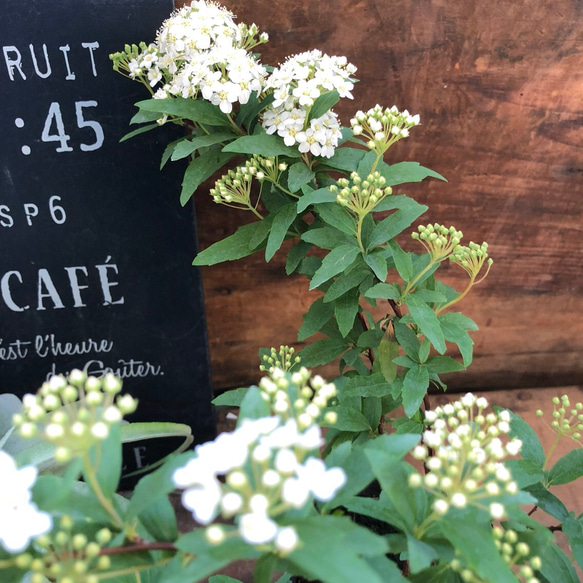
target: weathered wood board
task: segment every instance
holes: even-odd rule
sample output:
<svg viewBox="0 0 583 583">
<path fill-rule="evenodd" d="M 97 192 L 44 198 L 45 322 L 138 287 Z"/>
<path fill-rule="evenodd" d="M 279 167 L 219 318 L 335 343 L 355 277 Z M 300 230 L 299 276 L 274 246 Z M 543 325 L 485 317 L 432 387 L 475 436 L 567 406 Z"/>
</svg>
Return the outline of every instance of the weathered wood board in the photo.
<svg viewBox="0 0 583 583">
<path fill-rule="evenodd" d="M 263 61 L 275 65 L 288 55 L 318 47 L 329 54 L 345 54 L 358 68 L 354 102 L 343 103 L 338 110 L 345 125 L 355 110 L 393 104 L 421 115 L 422 126 L 393 149 L 390 161 L 416 160 L 446 176 L 448 183 L 432 181 L 401 190 L 431 207 L 421 220 L 452 224 L 465 233 L 465 240 L 488 241 L 495 262 L 490 274 L 459 307 L 482 328 L 476 335 L 475 359 L 471 369 L 450 379 L 451 388 L 521 387 L 580 383 L 583 379 L 583 250 L 579 238 L 583 230 L 583 4 L 577 0 L 491 0 L 352 1 L 298 0 L 292 3 L 279 0 L 224 0 L 224 4 L 244 22 L 255 22 L 270 35 L 270 42 L 262 48 Z M 256 355 L 258 347 L 295 343 L 297 330 L 312 299 L 304 279 L 285 277 L 281 252 L 267 266 L 260 255 L 241 261 L 203 269 L 214 390 L 255 382 L 258 376 Z M 200 245 L 204 249 L 252 217 L 213 204 L 203 189 L 196 195 Z M 461 286 L 466 282 L 460 269 L 452 265 L 446 273 L 450 282 Z"/>
</svg>

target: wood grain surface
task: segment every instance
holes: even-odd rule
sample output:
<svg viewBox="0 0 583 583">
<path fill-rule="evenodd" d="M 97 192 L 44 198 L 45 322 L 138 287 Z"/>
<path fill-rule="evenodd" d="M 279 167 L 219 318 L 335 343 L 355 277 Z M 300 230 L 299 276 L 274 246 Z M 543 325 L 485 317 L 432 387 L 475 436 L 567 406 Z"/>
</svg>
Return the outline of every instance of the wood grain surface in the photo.
<svg viewBox="0 0 583 583">
<path fill-rule="evenodd" d="M 495 262 L 489 276 L 459 307 L 481 327 L 475 338 L 475 361 L 470 369 L 449 379 L 451 389 L 532 387 L 582 383 L 583 375 L 583 289 L 581 237 L 583 226 L 583 3 L 578 0 L 490 0 L 384 0 L 294 0 L 224 0 L 223 4 L 238 15 L 240 22 L 255 23 L 270 35 L 270 42 L 261 48 L 263 62 L 276 65 L 288 55 L 318 47 L 329 54 L 346 55 L 358 68 L 354 101 L 343 102 L 337 109 L 345 125 L 356 109 L 395 105 L 421 115 L 422 125 L 390 151 L 388 163 L 414 159 L 444 175 L 450 182 L 431 181 L 396 189 L 431 207 L 421 221 L 452 224 L 465 233 L 464 241 L 488 241 Z M 283 269 L 284 254 L 280 253 L 266 266 L 260 253 L 245 260 L 202 269 L 214 390 L 248 384 L 257 380 L 257 349 L 262 346 L 293 344 L 304 313 L 314 298 L 303 278 L 286 278 Z M 204 187 L 195 195 L 200 247 L 205 248 L 252 219 L 249 215 L 214 205 Z M 461 269 L 451 265 L 445 273 L 448 282 L 462 287 L 465 282 Z M 323 373 L 334 377 L 337 369 L 328 367 Z"/>
</svg>

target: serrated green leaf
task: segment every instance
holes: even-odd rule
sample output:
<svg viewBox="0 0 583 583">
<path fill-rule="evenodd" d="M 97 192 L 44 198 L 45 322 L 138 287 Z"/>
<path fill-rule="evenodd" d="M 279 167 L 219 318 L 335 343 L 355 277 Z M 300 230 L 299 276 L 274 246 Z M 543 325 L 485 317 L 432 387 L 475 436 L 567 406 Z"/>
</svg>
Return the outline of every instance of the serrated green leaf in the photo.
<svg viewBox="0 0 583 583">
<path fill-rule="evenodd" d="M 394 359 L 398 357 L 399 351 L 399 343 L 392 337 L 385 335 L 381 341 L 378 347 L 377 353 L 380 370 L 386 382 L 390 384 L 395 380 L 397 373 L 397 366 L 394 362 Z"/>
<path fill-rule="evenodd" d="M 365 377 L 359 376 L 351 377 L 345 384 L 342 389 L 342 397 L 345 398 L 358 396 L 361 397 L 382 397 L 387 395 L 389 391 L 389 385 L 381 373 L 377 373 Z"/>
<path fill-rule="evenodd" d="M 408 559 L 411 573 L 416 574 L 429 567 L 439 556 L 436 550 L 432 546 L 417 539 L 411 534 L 407 533 L 407 543 Z"/>
<path fill-rule="evenodd" d="M 327 303 L 335 301 L 349 291 L 358 288 L 363 281 L 367 278 L 369 272 L 366 268 L 358 266 L 353 267 L 349 272 L 341 275 L 330 285 L 324 297 L 324 302 Z"/>
<path fill-rule="evenodd" d="M 522 446 L 520 454 L 522 458 L 531 462 L 542 471 L 545 463 L 545 454 L 544 449 L 534 429 L 517 414 L 509 410 L 507 410 L 510 415 L 510 428 L 509 437 L 514 438 L 519 438 L 522 442 Z M 499 410 L 497 407 L 495 410 Z"/>
<path fill-rule="evenodd" d="M 583 522 L 581 518 L 577 519 L 571 515 L 563 521 L 562 527 L 562 531 L 568 538 L 573 555 L 580 568 L 583 569 Z"/>
<path fill-rule="evenodd" d="M 336 148 L 333 158 L 320 160 L 318 166 L 349 172 L 356 171 L 360 162 L 367 152 L 359 148 L 346 147 Z"/>
<path fill-rule="evenodd" d="M 386 180 L 386 186 L 391 186 L 406 183 L 420 182 L 426 178 L 430 177 L 445 181 L 447 180 L 438 173 L 422 166 L 417 162 L 406 161 L 391 165 L 388 165 L 382 161 L 378 164 L 377 169 Z"/>
<path fill-rule="evenodd" d="M 289 168 L 287 181 L 289 190 L 293 193 L 297 192 L 303 186 L 311 182 L 315 176 L 315 173 L 309 168 L 306 165 L 302 160 L 293 164 Z"/>
<path fill-rule="evenodd" d="M 343 431 L 357 432 L 362 431 L 368 431 L 372 429 L 367 419 L 361 412 L 350 406 L 338 405 L 339 406 L 330 407 L 323 410 L 323 414 L 329 411 L 336 413 L 336 419 L 333 423 L 325 421 L 320 421 L 319 424 L 324 427 L 328 426 Z"/>
<path fill-rule="evenodd" d="M 302 366 L 309 368 L 326 364 L 340 356 L 348 347 L 347 341 L 333 338 L 328 338 L 315 342 L 301 350 L 298 355 L 301 359 Z"/>
<path fill-rule="evenodd" d="M 386 280 L 388 271 L 387 262 L 382 253 L 372 252 L 364 254 L 364 259 L 366 263 L 370 268 L 378 279 L 382 282 Z"/>
<path fill-rule="evenodd" d="M 275 213 L 267 241 L 265 252 L 265 259 L 268 263 L 271 259 L 280 248 L 288 233 L 289 228 L 297 217 L 296 208 L 296 202 L 282 207 Z"/>
<path fill-rule="evenodd" d="M 335 203 L 337 198 L 336 194 L 331 192 L 328 188 L 323 188 L 311 191 L 309 194 L 304 194 L 298 202 L 297 211 L 300 213 L 306 210 L 311 205 L 316 205 L 326 203 Z"/>
<path fill-rule="evenodd" d="M 519 489 L 523 489 L 541 481 L 545 474 L 543 470 L 540 467 L 529 460 L 523 459 L 513 459 L 507 460 L 504 463 L 511 473 L 513 479 L 517 484 Z"/>
<path fill-rule="evenodd" d="M 212 126 L 222 126 L 229 127 L 231 123 L 226 115 L 222 113 L 218 107 L 205 100 L 200 99 L 188 99 L 177 97 L 176 98 L 158 99 L 153 99 L 141 101 L 135 104 L 141 110 L 171 115 L 183 119 L 187 119 L 200 124 Z"/>
<path fill-rule="evenodd" d="M 438 318 L 434 311 L 428 306 L 426 302 L 414 294 L 407 294 L 405 297 L 405 302 L 409 310 L 411 316 L 424 335 L 428 338 L 433 345 L 440 354 L 444 353 L 446 349 L 445 338 Z"/>
<path fill-rule="evenodd" d="M 426 366 L 420 365 L 416 365 L 408 370 L 404 378 L 402 391 L 401 393 L 405 414 L 409 417 L 413 416 L 418 410 L 429 387 L 429 372 Z"/>
<path fill-rule="evenodd" d="M 465 370 L 466 367 L 461 363 L 447 356 L 434 356 L 425 361 L 425 365 L 429 368 L 430 373 L 441 374 Z"/>
<path fill-rule="evenodd" d="M 160 127 L 158 123 L 151 123 L 136 129 L 126 134 L 121 138 L 120 137 L 119 143 L 122 143 L 136 136 Z"/>
<path fill-rule="evenodd" d="M 339 245 L 348 243 L 347 235 L 335 228 L 330 226 L 323 226 L 325 227 L 314 228 L 310 229 L 301 235 L 302 240 L 311 244 L 316 245 L 321 248 L 331 250 Z M 301 199 L 298 204 L 301 202 Z"/>
<path fill-rule="evenodd" d="M 220 406 L 239 407 L 249 387 L 242 387 L 235 389 L 229 390 L 222 393 L 216 397 L 211 401 L 215 406 Z"/>
<path fill-rule="evenodd" d="M 310 283 L 310 290 L 314 289 L 323 283 L 342 272 L 352 264 L 359 253 L 358 247 L 348 244 L 344 244 L 334 249 L 324 257 L 322 264 L 315 274 Z"/>
<path fill-rule="evenodd" d="M 340 98 L 337 91 L 330 91 L 319 96 L 314 102 L 311 108 L 310 108 L 307 121 L 309 122 L 313 119 L 318 119 L 338 103 Z"/>
<path fill-rule="evenodd" d="M 395 320 L 394 325 L 396 338 L 405 351 L 407 355 L 415 361 L 417 361 L 420 347 L 420 343 L 416 335 L 411 328 L 400 320 Z"/>
<path fill-rule="evenodd" d="M 403 251 L 399 245 L 394 240 L 390 240 L 387 245 L 391 250 L 395 266 L 400 276 L 404 281 L 408 281 L 412 279 L 413 268 L 411 256 L 409 253 Z"/>
<path fill-rule="evenodd" d="M 230 132 L 219 132 L 180 141 L 174 149 L 171 156 L 171 160 L 174 161 L 187 157 L 200 148 L 212 146 L 236 138 L 234 134 Z"/>
<path fill-rule="evenodd" d="M 356 225 L 354 220 L 351 215 L 347 212 L 339 205 L 335 203 L 321 203 L 323 204 L 318 204 L 315 210 L 320 218 L 326 223 L 351 236 L 355 236 L 356 230 Z"/>
<path fill-rule="evenodd" d="M 286 275 L 291 275 L 296 269 L 299 265 L 302 260 L 310 249 L 312 245 L 303 241 L 299 241 L 289 250 L 286 261 L 286 268 L 285 266 Z"/>
<path fill-rule="evenodd" d="M 312 303 L 307 313 L 303 317 L 303 323 L 298 333 L 298 341 L 302 341 L 319 331 L 334 315 L 334 305 L 324 303 L 323 298 L 320 297 Z"/>
<path fill-rule="evenodd" d="M 583 476 L 583 449 L 574 449 L 559 459 L 550 470 L 548 476 L 547 481 L 548 485 L 557 485 L 569 483 Z"/>
<path fill-rule="evenodd" d="M 139 109 L 130 120 L 129 124 L 132 125 L 143 123 L 152 122 L 156 122 L 161 116 L 159 112 L 155 112 Z M 158 123 L 155 124 L 160 127 Z"/>
<path fill-rule="evenodd" d="M 267 234 L 264 230 L 263 221 L 242 225 L 234 234 L 212 245 L 199 253 L 192 263 L 197 266 L 212 265 L 226 261 L 236 260 L 251 254 L 260 248 L 262 241 L 254 245 L 249 244 L 258 231 L 264 233 L 262 237 L 264 241 Z"/>
<path fill-rule="evenodd" d="M 183 207 L 186 204 L 200 185 L 228 162 L 234 156 L 231 154 L 225 154 L 216 149 L 211 148 L 195 158 L 189 164 L 184 175 L 180 197 L 180 202 Z"/>
<path fill-rule="evenodd" d="M 301 155 L 297 148 L 290 147 L 285 145 L 281 137 L 274 135 L 263 133 L 245 136 L 238 138 L 223 148 L 223 152 L 246 154 L 256 154 L 260 156 L 274 157 L 282 155 L 292 158 L 299 158 Z"/>
<path fill-rule="evenodd" d="M 369 249 L 385 243 L 398 235 L 407 228 L 420 216 L 429 208 L 425 205 L 421 205 L 412 199 L 403 195 L 399 199 L 399 209 L 383 220 L 377 223 L 368 240 L 368 247 Z M 395 202 L 392 197 L 388 197 L 391 202 Z"/>
<path fill-rule="evenodd" d="M 534 496 L 538 507 L 546 513 L 562 522 L 569 515 L 568 511 L 562 501 L 544 487 L 540 482 L 524 488 L 524 490 Z"/>
<path fill-rule="evenodd" d="M 334 303 L 334 311 L 338 327 L 342 337 L 346 337 L 353 328 L 354 322 L 359 310 L 359 295 L 351 291 L 338 298 Z"/>
<path fill-rule="evenodd" d="M 401 293 L 395 284 L 390 284 L 382 282 L 376 284 L 369 288 L 365 294 L 365 297 L 372 298 L 390 299 L 397 300 L 400 298 Z"/>
</svg>

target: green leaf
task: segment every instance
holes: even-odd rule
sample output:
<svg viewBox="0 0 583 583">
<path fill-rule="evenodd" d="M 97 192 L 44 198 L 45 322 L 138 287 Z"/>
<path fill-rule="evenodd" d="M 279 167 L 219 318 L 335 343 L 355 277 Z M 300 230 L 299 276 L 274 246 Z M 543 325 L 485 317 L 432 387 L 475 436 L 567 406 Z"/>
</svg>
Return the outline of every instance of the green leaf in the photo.
<svg viewBox="0 0 583 583">
<path fill-rule="evenodd" d="M 156 122 L 161 116 L 159 112 L 155 112 L 147 111 L 142 109 L 138 109 L 138 110 L 130 120 L 129 124 L 132 125 L 150 122 Z M 160 127 L 158 123 L 155 124 Z"/>
<path fill-rule="evenodd" d="M 403 251 L 399 245 L 394 240 L 390 240 L 387 245 L 391 250 L 395 266 L 400 276 L 404 281 L 408 281 L 412 279 L 413 268 L 411 256 L 409 253 Z"/>
<path fill-rule="evenodd" d="M 171 160 L 174 161 L 187 157 L 200 148 L 208 147 L 227 141 L 234 139 L 236 136 L 230 132 L 219 132 L 193 138 L 194 139 L 180 141 L 176 146 L 171 156 Z"/>
<path fill-rule="evenodd" d="M 349 172 L 356 171 L 360 162 L 366 153 L 366 150 L 349 147 L 336 148 L 333 158 L 322 160 L 319 165 L 338 170 Z"/>
<path fill-rule="evenodd" d="M 273 102 L 274 98 L 273 92 L 262 100 L 260 102 L 256 93 L 252 93 L 249 100 L 246 104 L 241 105 L 239 113 L 236 120 L 237 125 L 247 127 L 249 133 L 253 133 L 254 126 L 258 115 L 261 111 L 269 106 Z"/>
<path fill-rule="evenodd" d="M 408 559 L 411 573 L 415 574 L 429 567 L 433 562 L 439 558 L 437 551 L 430 545 L 419 540 L 407 532 L 407 541 Z"/>
<path fill-rule="evenodd" d="M 286 261 L 286 268 L 285 266 L 286 275 L 291 275 L 296 269 L 306 254 L 310 249 L 312 245 L 304 241 L 300 241 L 291 248 L 288 253 Z"/>
<path fill-rule="evenodd" d="M 216 149 L 211 148 L 195 158 L 190 162 L 185 172 L 182 184 L 182 188 L 180 198 L 181 205 L 184 206 L 190 199 L 194 193 L 201 184 L 229 161 L 234 156 L 230 154 L 225 154 Z"/>
<path fill-rule="evenodd" d="M 293 193 L 297 192 L 302 186 L 307 184 L 315 177 L 315 173 L 309 168 L 306 165 L 302 160 L 293 164 L 289 168 L 287 181 L 289 190 Z"/>
<path fill-rule="evenodd" d="M 172 542 L 177 538 L 178 534 L 176 515 L 173 507 L 167 496 L 156 500 L 151 499 L 147 507 L 141 512 L 139 517 L 140 521 L 150 534 L 154 537 L 156 541 Z"/>
<path fill-rule="evenodd" d="M 490 524 L 482 525 L 470 520 L 461 522 L 458 518 L 446 515 L 440 518 L 439 526 L 443 534 L 463 557 L 471 569 L 475 570 L 484 580 L 500 583 L 516 583 L 516 578 L 509 567 L 504 561 L 498 549 L 494 543 Z"/>
<path fill-rule="evenodd" d="M 280 248 L 288 233 L 289 228 L 297 217 L 296 208 L 296 203 L 292 203 L 280 208 L 273 217 L 273 221 L 267 241 L 265 253 L 265 259 L 268 263 L 271 259 Z"/>
<path fill-rule="evenodd" d="M 316 288 L 323 283 L 342 272 L 352 264 L 359 253 L 358 247 L 348 244 L 343 244 L 331 251 L 324 258 L 321 266 L 316 272 L 311 281 L 309 289 L 311 290 Z"/>
<path fill-rule="evenodd" d="M 327 408 L 323 410 L 324 413 L 330 411 L 336 413 L 337 417 L 335 422 L 331 423 L 324 421 L 319 422 L 320 425 L 324 427 L 332 427 L 341 431 L 349 431 L 353 432 L 368 431 L 372 429 L 366 417 L 359 411 L 353 407 L 341 405 Z"/>
<path fill-rule="evenodd" d="M 303 323 L 298 333 L 298 341 L 302 341 L 319 331 L 334 315 L 334 309 L 333 305 L 324 303 L 322 296 L 312 303 L 307 313 L 303 317 Z"/>
<path fill-rule="evenodd" d="M 223 148 L 223 152 L 237 153 L 242 154 L 255 154 L 262 156 L 272 157 L 281 155 L 293 158 L 298 158 L 302 155 L 296 148 L 290 147 L 285 145 L 281 137 L 264 133 L 259 134 L 243 136 L 233 141 Z"/>
<path fill-rule="evenodd" d="M 359 310 L 359 294 L 352 291 L 349 291 L 334 302 L 334 310 L 339 330 L 342 336 L 345 337 L 349 334 L 353 327 L 355 319 Z"/>
<path fill-rule="evenodd" d="M 422 166 L 417 162 L 406 161 L 391 165 L 381 162 L 378 164 L 377 169 L 386 180 L 386 186 L 391 186 L 406 183 L 420 182 L 426 178 L 431 177 L 446 181 L 445 178 L 436 172 Z"/>
<path fill-rule="evenodd" d="M 540 482 L 524 488 L 525 491 L 533 495 L 536 499 L 537 506 L 546 513 L 562 522 L 569 515 L 568 511 L 562 501 L 544 487 Z"/>
<path fill-rule="evenodd" d="M 387 262 L 382 253 L 372 252 L 364 254 L 364 259 L 366 263 L 370 268 L 378 279 L 382 282 L 386 280 L 388 271 Z"/>
<path fill-rule="evenodd" d="M 407 325 L 400 320 L 395 320 L 394 322 L 395 334 L 398 341 L 409 357 L 415 361 L 417 361 L 420 348 L 420 343 L 414 331 Z"/>
<path fill-rule="evenodd" d="M 547 580 L 552 583 L 580 583 L 580 580 L 570 560 L 558 545 L 553 543 L 544 545 L 537 550 L 537 555 L 540 557 L 542 564 L 540 571 Z"/>
<path fill-rule="evenodd" d="M 353 397 L 357 396 L 362 397 L 382 397 L 387 395 L 389 390 L 389 385 L 381 373 L 376 373 L 368 376 L 357 376 L 349 378 L 342 388 L 342 397 Z"/>
<path fill-rule="evenodd" d="M 214 398 L 211 402 L 216 406 L 220 406 L 239 407 L 249 387 L 243 387 L 226 391 Z"/>
<path fill-rule="evenodd" d="M 254 583 L 271 583 L 272 576 L 278 560 L 278 556 L 271 553 L 266 553 L 256 562 L 253 571 L 253 579 Z"/>
<path fill-rule="evenodd" d="M 324 249 L 332 250 L 339 245 L 346 244 L 348 240 L 346 235 L 335 228 L 330 226 L 323 226 L 325 227 L 312 228 L 301 235 L 302 240 L 308 243 L 315 245 Z M 303 201 L 299 200 L 298 205 Z"/>
<path fill-rule="evenodd" d="M 134 105 L 145 111 L 171 115 L 183 119 L 187 119 L 204 125 L 229 127 L 231 124 L 227 116 L 221 112 L 218 107 L 205 100 L 193 99 L 178 98 L 156 99 L 152 99 L 138 102 Z"/>
<path fill-rule="evenodd" d="M 411 316 L 422 332 L 431 342 L 438 352 L 442 355 L 446 349 L 445 340 L 441 326 L 436 314 L 425 302 L 414 294 L 407 294 L 405 298 L 405 302 L 409 310 Z"/>
<path fill-rule="evenodd" d="M 388 197 L 387 201 L 393 203 L 394 207 L 400 209 L 378 223 L 377 223 L 368 240 L 368 247 L 369 249 L 385 243 L 399 234 L 408 227 L 429 208 L 425 205 L 421 205 L 414 200 L 404 195 Z M 375 207 L 375 211 L 380 210 Z"/>
<path fill-rule="evenodd" d="M 256 386 L 252 386 L 247 389 L 240 406 L 240 411 L 237 425 L 243 423 L 245 419 L 257 419 L 269 416 L 271 412 L 269 405 L 263 398 L 261 390 Z"/>
<path fill-rule="evenodd" d="M 323 203 L 317 205 L 316 211 L 319 217 L 326 223 L 349 235 L 354 236 L 356 232 L 356 225 L 354 220 L 349 213 L 344 210 L 341 206 L 336 203 Z"/>
<path fill-rule="evenodd" d="M 399 352 L 399 345 L 395 338 L 385 335 L 380 342 L 377 352 L 378 361 L 381 372 L 386 382 L 390 384 L 395 380 L 397 373 L 397 365 L 393 362 L 396 357 L 397 359 Z"/>
<path fill-rule="evenodd" d="M 199 253 L 192 263 L 197 266 L 212 265 L 226 261 L 236 260 L 251 254 L 258 249 L 267 235 L 265 232 L 262 237 L 262 241 L 254 245 L 250 244 L 257 232 L 264 232 L 263 220 L 242 226 L 232 235 L 212 245 Z"/>
<path fill-rule="evenodd" d="M 372 298 L 388 299 L 397 300 L 402 296 L 400 291 L 395 284 L 390 284 L 382 282 L 374 285 L 366 291 L 365 297 Z"/>
<path fill-rule="evenodd" d="M 307 122 L 309 123 L 312 119 L 318 119 L 331 109 L 339 100 L 339 95 L 337 91 L 330 91 L 319 96 L 314 102 L 309 111 Z"/>
<path fill-rule="evenodd" d="M 562 531 L 568 538 L 573 555 L 580 568 L 583 569 L 583 522 L 581 518 L 575 519 L 571 514 L 563 522 L 562 527 Z"/>
<path fill-rule="evenodd" d="M 509 438 L 519 438 L 522 442 L 522 446 L 520 454 L 522 458 L 531 462 L 542 471 L 545 463 L 545 453 L 542 445 L 536 433 L 532 427 L 517 414 L 509 410 L 507 410 L 510 415 L 510 427 Z M 500 410 L 498 407 L 494 410 Z"/>
<path fill-rule="evenodd" d="M 513 459 L 507 460 L 504 463 L 511 473 L 513 479 L 517 484 L 519 489 L 523 489 L 539 482 L 544 478 L 545 472 L 536 464 L 529 460 L 521 459 Z"/>
<path fill-rule="evenodd" d="M 401 395 L 405 413 L 409 417 L 413 416 L 418 410 L 429 387 L 429 372 L 426 366 L 420 365 L 416 365 L 408 370 L 404 378 L 402 391 Z"/>
<path fill-rule="evenodd" d="M 151 123 L 136 129 L 126 134 L 121 138 L 120 137 L 119 143 L 122 143 L 136 136 L 146 132 L 160 127 L 158 123 Z"/>
<path fill-rule="evenodd" d="M 359 580 L 369 583 L 382 583 L 383 579 L 363 560 L 362 555 L 368 556 L 383 555 L 387 549 L 386 541 L 368 530 L 353 523 L 349 517 L 329 516 L 310 517 L 294 523 L 299 538 L 303 544 L 299 546 L 287 556 L 287 560 L 298 568 L 300 572 L 326 583 L 354 583 Z"/>
<path fill-rule="evenodd" d="M 365 266 L 354 265 L 348 272 L 338 277 L 331 285 L 326 292 L 324 298 L 324 302 L 329 303 L 339 298 L 349 291 L 358 288 L 363 281 L 367 278 L 370 272 Z"/>
<path fill-rule="evenodd" d="M 298 202 L 297 208 L 297 212 L 300 213 L 306 210 L 311 205 L 315 205 L 325 203 L 335 203 L 337 199 L 337 195 L 333 193 L 327 188 L 321 188 L 303 195 Z M 302 162 L 297 164 L 303 164 Z"/>
<path fill-rule="evenodd" d="M 574 449 L 559 459 L 554 465 L 549 472 L 547 481 L 548 485 L 557 485 L 569 483 L 583 476 L 583 449 Z"/>
<path fill-rule="evenodd" d="M 466 366 L 447 356 L 435 356 L 428 359 L 425 363 L 430 373 L 441 374 L 465 370 Z"/>
<path fill-rule="evenodd" d="M 315 342 L 301 350 L 298 355 L 301 359 L 302 366 L 309 368 L 326 364 L 340 356 L 348 347 L 347 341 L 332 338 L 328 338 Z"/>
<path fill-rule="evenodd" d="M 444 313 L 438 317 L 444 337 L 447 341 L 455 343 L 458 347 L 464 363 L 466 367 L 470 365 L 472 360 L 474 342 L 468 333 L 466 328 L 459 323 L 459 318 L 456 317 L 456 313 Z"/>
</svg>

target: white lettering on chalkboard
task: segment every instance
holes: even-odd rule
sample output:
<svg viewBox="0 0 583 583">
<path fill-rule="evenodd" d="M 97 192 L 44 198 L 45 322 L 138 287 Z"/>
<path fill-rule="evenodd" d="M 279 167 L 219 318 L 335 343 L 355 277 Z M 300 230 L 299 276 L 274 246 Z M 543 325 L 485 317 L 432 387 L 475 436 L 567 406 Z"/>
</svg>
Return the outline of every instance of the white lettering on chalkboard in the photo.
<svg viewBox="0 0 583 583">
<path fill-rule="evenodd" d="M 131 358 L 128 360 L 118 359 L 116 364 L 110 366 L 99 360 L 93 359 L 88 361 L 82 365 L 76 365 L 76 368 L 81 369 L 89 375 L 100 378 L 108 374 L 113 374 L 123 379 L 132 378 L 143 378 L 151 376 L 164 376 L 164 372 L 160 365 L 156 365 L 146 361 Z M 62 369 L 57 369 L 57 365 L 52 362 L 50 371 L 46 374 L 46 380 L 49 380 L 51 376 L 59 374 L 70 374 Z"/>
<path fill-rule="evenodd" d="M 15 45 L 6 45 L 2 47 L 4 59 L 9 78 L 12 82 L 18 79 L 25 80 L 28 78 L 23 64 L 27 64 L 26 70 L 32 75 L 32 72 L 42 79 L 48 78 L 53 74 L 53 69 L 47 45 L 43 43 L 40 48 L 36 47 L 32 44 L 28 46 L 30 57 L 30 63 L 24 63 L 23 54 Z M 61 51 L 66 70 L 65 80 L 70 81 L 76 80 L 77 76 L 72 67 L 69 55 L 72 51 L 71 46 L 68 44 L 57 48 Z M 96 40 L 91 42 L 81 42 L 81 48 L 87 50 L 89 54 L 89 64 L 91 73 L 94 78 L 98 76 L 94 52 L 99 48 L 99 44 Z M 85 58 L 81 59 L 75 58 L 76 69 L 86 61 Z M 41 68 L 39 64 L 39 53 L 44 59 L 44 63 Z"/>
<path fill-rule="evenodd" d="M 59 203 L 62 197 L 54 195 L 49 198 L 48 208 L 51 220 L 58 225 L 65 223 L 67 216 L 64 208 Z M 0 226 L 7 228 L 11 228 L 16 224 L 13 216 L 18 211 L 14 211 L 8 205 L 0 205 Z M 33 223 L 33 217 L 38 217 L 41 210 L 37 204 L 33 203 L 23 203 L 22 208 L 27 225 L 32 227 Z"/>
<path fill-rule="evenodd" d="M 81 291 L 89 288 L 89 285 L 85 285 L 79 282 L 79 272 L 88 279 L 89 273 L 87 266 L 64 267 L 68 277 L 69 289 L 58 291 L 49 271 L 45 267 L 37 271 L 36 286 L 37 311 L 43 311 L 49 309 L 62 309 L 66 307 L 79 308 L 87 307 L 82 298 Z M 119 274 L 117 264 L 110 262 L 112 256 L 108 256 L 103 264 L 95 265 L 99 281 L 102 301 L 101 305 L 106 306 L 124 304 L 126 300 L 122 294 L 114 299 L 111 290 L 120 283 L 112 278 Z M 30 309 L 30 305 L 21 305 L 15 300 L 15 296 L 22 286 L 27 287 L 20 271 L 12 270 L 4 273 L 0 280 L 0 293 L 4 304 L 10 311 L 21 312 Z M 63 300 L 63 291 L 67 292 L 66 298 L 71 297 L 73 304 L 66 306 Z"/>
<path fill-rule="evenodd" d="M 54 334 L 47 334 L 43 335 L 37 335 L 34 342 L 36 355 L 42 358 L 49 356 L 72 356 L 86 354 L 93 352 L 100 353 L 109 353 L 114 347 L 113 341 L 105 339 L 97 340 L 90 338 L 77 342 L 69 342 L 57 340 Z"/>
</svg>

